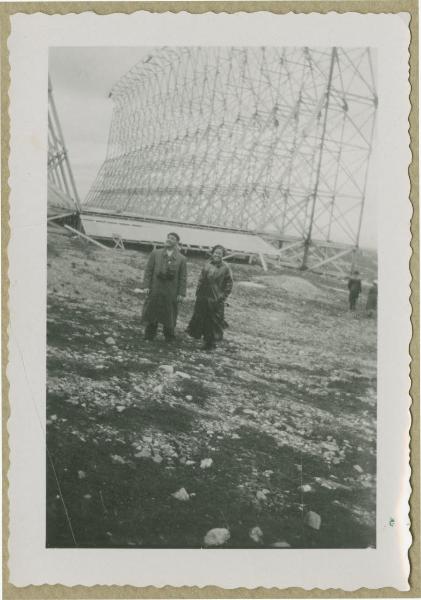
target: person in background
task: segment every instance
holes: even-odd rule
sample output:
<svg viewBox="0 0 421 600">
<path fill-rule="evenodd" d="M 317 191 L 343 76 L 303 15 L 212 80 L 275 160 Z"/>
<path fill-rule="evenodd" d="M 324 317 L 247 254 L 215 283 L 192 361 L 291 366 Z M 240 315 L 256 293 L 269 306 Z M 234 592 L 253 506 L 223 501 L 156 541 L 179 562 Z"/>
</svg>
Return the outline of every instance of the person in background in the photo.
<svg viewBox="0 0 421 600">
<path fill-rule="evenodd" d="M 232 290 L 233 283 L 233 279 L 231 271 L 228 265 L 222 261 L 225 254 L 225 248 L 219 244 L 213 247 L 210 260 L 203 268 L 199 277 L 196 293 L 196 300 L 193 315 L 188 326 L 187 331 L 189 335 L 197 339 L 204 338 L 204 344 L 203 349 L 208 350 L 214 349 L 217 341 L 221 340 L 223 336 L 223 330 L 225 325 L 224 316 L 224 306 L 225 302 Z"/>
<path fill-rule="evenodd" d="M 366 309 L 369 317 L 373 316 L 377 309 L 377 305 L 378 289 L 377 280 L 374 280 L 368 291 L 367 298 Z"/>
<path fill-rule="evenodd" d="M 164 338 L 169 342 L 175 339 L 174 333 L 178 311 L 178 305 L 186 295 L 187 273 L 186 259 L 181 254 L 178 246 L 180 239 L 177 233 L 168 233 L 164 248 L 152 251 L 149 257 L 144 274 L 144 288 L 147 294 L 142 313 L 142 323 L 146 323 L 145 332 L 145 339 L 152 340 L 156 337 L 159 322 L 163 325 Z"/>
<path fill-rule="evenodd" d="M 358 271 L 354 270 L 351 275 L 352 276 L 348 279 L 349 301 L 349 306 L 351 311 L 355 311 L 357 301 L 360 294 L 362 290 L 362 286 Z"/>
</svg>

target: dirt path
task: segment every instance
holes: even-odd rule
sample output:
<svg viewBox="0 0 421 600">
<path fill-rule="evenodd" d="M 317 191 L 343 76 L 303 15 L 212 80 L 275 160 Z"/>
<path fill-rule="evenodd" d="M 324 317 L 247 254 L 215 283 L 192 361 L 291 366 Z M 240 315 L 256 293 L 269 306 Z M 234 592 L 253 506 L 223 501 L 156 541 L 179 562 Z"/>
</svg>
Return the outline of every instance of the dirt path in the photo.
<svg viewBox="0 0 421 600">
<path fill-rule="evenodd" d="M 344 294 L 311 280 L 285 273 L 264 274 L 260 268 L 233 264 L 235 287 L 227 312 L 228 327 L 226 338 L 214 354 L 201 352 L 200 344 L 183 334 L 192 312 L 195 282 L 203 261 L 189 257 L 189 292 L 180 314 L 177 343 L 169 346 L 160 338 L 151 343 L 143 340 L 139 321 L 142 297 L 138 292 L 147 255 L 136 251 L 107 251 L 92 247 L 57 231 L 49 235 L 48 262 L 48 389 L 47 406 L 48 446 L 54 468 L 47 463 L 47 546 L 58 547 L 201 547 L 207 530 L 217 527 L 229 529 L 231 537 L 224 547 L 365 547 L 375 544 L 376 329 L 374 320 L 349 316 Z M 319 529 L 309 526 L 309 511 L 322 517 Z M 189 499 L 180 500 L 171 495 L 184 487 Z M 58 478 L 68 513 L 67 520 L 57 482 Z M 260 533 L 250 538 L 250 529 L 260 527 Z"/>
</svg>

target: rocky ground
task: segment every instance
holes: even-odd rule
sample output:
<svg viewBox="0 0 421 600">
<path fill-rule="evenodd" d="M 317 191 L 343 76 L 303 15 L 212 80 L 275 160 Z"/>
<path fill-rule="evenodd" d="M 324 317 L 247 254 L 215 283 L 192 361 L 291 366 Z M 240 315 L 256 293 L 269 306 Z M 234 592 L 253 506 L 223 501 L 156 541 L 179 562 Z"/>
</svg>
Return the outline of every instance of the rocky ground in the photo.
<svg viewBox="0 0 421 600">
<path fill-rule="evenodd" d="M 160 338 L 151 343 L 143 340 L 140 317 L 143 295 L 139 292 L 147 254 L 133 250 L 104 250 L 72 237 L 63 230 L 50 229 L 48 246 L 47 547 L 196 547 L 361 548 L 375 545 L 376 403 L 376 323 L 360 309 L 355 317 L 348 314 L 345 284 L 313 276 L 272 270 L 265 274 L 259 266 L 232 264 L 235 284 L 225 315 L 229 324 L 224 341 L 213 354 L 200 351 L 200 344 L 183 333 L 193 310 L 195 283 L 204 259 L 189 257 L 189 291 L 179 317 L 177 342 L 172 345 Z"/>
</svg>

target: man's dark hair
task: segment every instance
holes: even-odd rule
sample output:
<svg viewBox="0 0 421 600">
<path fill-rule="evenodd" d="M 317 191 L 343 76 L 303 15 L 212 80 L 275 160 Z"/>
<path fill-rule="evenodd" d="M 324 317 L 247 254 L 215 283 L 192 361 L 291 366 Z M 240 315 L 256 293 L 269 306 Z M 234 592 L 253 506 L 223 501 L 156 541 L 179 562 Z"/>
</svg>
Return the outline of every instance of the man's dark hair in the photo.
<svg viewBox="0 0 421 600">
<path fill-rule="evenodd" d="M 226 255 L 226 251 L 224 247 L 222 245 L 218 244 L 211 249 L 211 253 L 213 256 L 213 254 L 217 249 L 221 249 L 224 257 Z"/>
<path fill-rule="evenodd" d="M 180 236 L 175 232 L 171 232 L 167 234 L 167 237 L 171 235 L 172 236 L 174 236 L 177 240 L 178 244 L 180 241 Z"/>
</svg>

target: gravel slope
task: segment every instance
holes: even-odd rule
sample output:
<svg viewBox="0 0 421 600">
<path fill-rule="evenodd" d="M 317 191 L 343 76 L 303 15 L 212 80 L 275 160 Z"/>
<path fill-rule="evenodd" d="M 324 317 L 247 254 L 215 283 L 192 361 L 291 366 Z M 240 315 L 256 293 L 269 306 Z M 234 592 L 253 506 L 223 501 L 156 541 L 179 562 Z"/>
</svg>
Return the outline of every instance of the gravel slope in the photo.
<svg viewBox="0 0 421 600">
<path fill-rule="evenodd" d="M 257 266 L 232 264 L 235 283 L 226 316 L 229 324 L 224 341 L 213 354 L 200 351 L 200 344 L 183 333 L 193 309 L 195 283 L 204 259 L 189 257 L 189 291 L 180 313 L 177 344 L 167 345 L 161 337 L 152 343 L 143 341 L 140 323 L 142 276 L 147 254 L 132 250 L 102 250 L 55 229 L 49 234 L 48 259 L 47 522 L 48 547 L 203 547 L 205 534 L 212 528 L 226 528 L 230 535 L 223 547 L 366 547 L 375 545 L 376 394 L 376 322 L 359 312 L 356 319 L 347 312 L 346 286 L 288 272 L 264 272 Z M 172 496 L 184 487 L 183 499 Z"/>
</svg>

